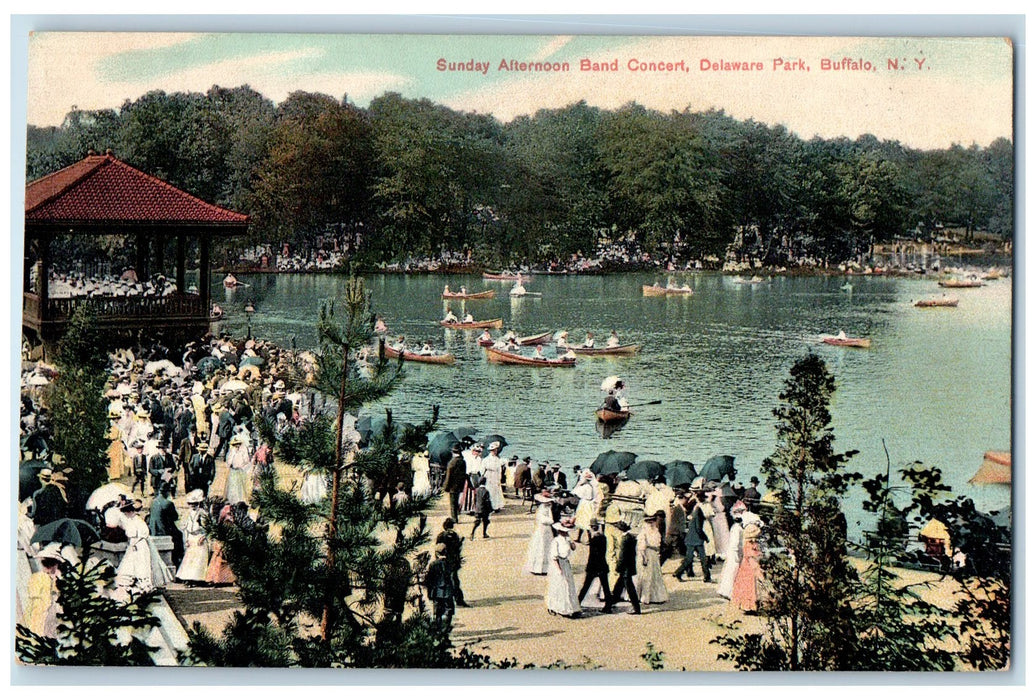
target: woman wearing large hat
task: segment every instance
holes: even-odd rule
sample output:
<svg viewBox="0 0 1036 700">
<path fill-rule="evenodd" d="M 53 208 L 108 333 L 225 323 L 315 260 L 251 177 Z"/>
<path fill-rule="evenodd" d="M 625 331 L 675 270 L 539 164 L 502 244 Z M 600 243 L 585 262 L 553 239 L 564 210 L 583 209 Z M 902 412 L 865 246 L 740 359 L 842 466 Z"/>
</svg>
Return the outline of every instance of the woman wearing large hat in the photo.
<svg viewBox="0 0 1036 700">
<path fill-rule="evenodd" d="M 176 573 L 176 579 L 192 585 L 204 583 L 209 560 L 209 548 L 203 521 L 204 513 L 202 506 L 204 499 L 204 494 L 202 490 L 196 489 L 187 494 L 186 499 L 189 509 L 183 531 L 185 539 L 185 552 L 181 564 Z"/>
<path fill-rule="evenodd" d="M 536 575 L 547 575 L 553 534 L 552 526 L 554 522 L 552 504 L 552 500 L 548 493 L 543 492 L 534 496 L 534 500 L 538 505 L 535 517 L 534 529 L 530 538 L 525 566 L 525 570 Z"/>
<path fill-rule="evenodd" d="M 552 526 L 556 534 L 551 544 L 548 571 L 547 591 L 545 596 L 548 612 L 568 617 L 578 617 L 581 613 L 581 608 L 578 600 L 576 583 L 573 576 L 570 558 L 576 547 L 567 535 L 573 527 L 563 522 L 557 522 Z"/>
</svg>

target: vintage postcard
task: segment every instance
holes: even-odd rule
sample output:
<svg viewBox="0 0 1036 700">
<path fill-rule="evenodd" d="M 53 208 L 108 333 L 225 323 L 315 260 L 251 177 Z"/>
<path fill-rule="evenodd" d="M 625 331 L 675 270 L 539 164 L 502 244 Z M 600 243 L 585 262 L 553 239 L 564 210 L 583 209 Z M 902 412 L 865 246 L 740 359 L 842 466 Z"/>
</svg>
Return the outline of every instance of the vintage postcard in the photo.
<svg viewBox="0 0 1036 700">
<path fill-rule="evenodd" d="M 42 31 L 28 37 L 23 250 L 20 395 L 14 638 L 17 663 L 30 666 L 515 669 L 593 669 L 649 672 L 874 671 L 1001 672 L 1012 668 L 1012 353 L 1015 221 L 1014 46 L 1005 36 L 885 37 L 76 32 Z"/>
</svg>

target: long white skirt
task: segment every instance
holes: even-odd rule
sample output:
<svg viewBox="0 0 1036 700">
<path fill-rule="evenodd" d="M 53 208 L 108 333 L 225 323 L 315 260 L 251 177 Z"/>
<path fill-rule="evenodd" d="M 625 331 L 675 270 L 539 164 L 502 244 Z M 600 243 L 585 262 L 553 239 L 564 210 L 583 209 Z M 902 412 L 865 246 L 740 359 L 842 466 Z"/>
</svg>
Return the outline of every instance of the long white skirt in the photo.
<svg viewBox="0 0 1036 700">
<path fill-rule="evenodd" d="M 185 581 L 204 581 L 209 559 L 208 545 L 204 536 L 189 536 L 187 540 L 183 559 L 176 573 L 176 578 Z"/>
<path fill-rule="evenodd" d="M 730 600 L 741 557 L 740 546 L 740 540 L 742 528 L 740 524 L 736 523 L 729 532 L 728 543 L 724 565 L 721 572 L 717 589 L 717 594 Z"/>
<path fill-rule="evenodd" d="M 547 573 L 550 556 L 550 550 L 553 534 L 551 526 L 538 524 L 535 528 L 530 539 L 525 566 L 525 570 L 531 573 L 542 575 Z"/>
<path fill-rule="evenodd" d="M 648 564 L 639 567 L 636 584 L 638 595 L 642 604 L 657 603 L 664 603 L 668 601 L 668 594 L 663 580 L 658 549 L 647 549 L 645 556 Z"/>
<path fill-rule="evenodd" d="M 570 562 L 566 559 L 551 560 L 548 570 L 548 584 L 545 598 L 548 611 L 554 612 L 561 615 L 571 615 L 581 611 L 577 597 L 578 591 L 574 580 Z"/>
<path fill-rule="evenodd" d="M 491 475 L 487 473 L 487 480 L 486 487 L 490 497 L 491 505 L 493 510 L 498 510 L 504 506 L 504 496 L 502 486 L 499 480 L 499 474 Z"/>
<path fill-rule="evenodd" d="M 141 538 L 130 541 L 116 570 L 115 584 L 119 599 L 124 600 L 128 599 L 130 593 L 134 594 L 147 592 L 154 589 L 152 565 L 152 553 L 149 544 L 149 538 Z"/>
</svg>

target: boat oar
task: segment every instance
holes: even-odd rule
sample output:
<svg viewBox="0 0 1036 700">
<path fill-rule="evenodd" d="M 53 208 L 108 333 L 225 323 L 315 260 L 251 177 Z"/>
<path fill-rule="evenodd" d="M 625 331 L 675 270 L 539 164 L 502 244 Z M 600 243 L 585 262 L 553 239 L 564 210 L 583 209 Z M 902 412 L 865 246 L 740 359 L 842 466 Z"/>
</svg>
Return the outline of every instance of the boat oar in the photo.
<svg viewBox="0 0 1036 700">
<path fill-rule="evenodd" d="M 658 405 L 662 403 L 662 400 L 656 400 L 645 403 L 637 404 L 632 404 L 627 407 L 629 408 L 637 408 L 647 406 Z"/>
</svg>

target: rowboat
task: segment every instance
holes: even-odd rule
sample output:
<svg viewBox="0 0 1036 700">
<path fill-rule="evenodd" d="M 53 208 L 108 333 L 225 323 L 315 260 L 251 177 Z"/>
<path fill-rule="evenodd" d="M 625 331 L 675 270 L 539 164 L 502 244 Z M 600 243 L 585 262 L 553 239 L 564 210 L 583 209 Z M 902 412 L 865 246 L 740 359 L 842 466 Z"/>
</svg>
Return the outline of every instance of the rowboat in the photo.
<svg viewBox="0 0 1036 700">
<path fill-rule="evenodd" d="M 445 292 L 441 295 L 443 299 L 459 299 L 464 300 L 487 299 L 494 298 L 496 293 L 495 290 L 487 290 L 477 293 Z"/>
<path fill-rule="evenodd" d="M 842 338 L 831 336 L 822 338 L 822 342 L 833 346 L 848 347 L 869 348 L 871 345 L 871 340 L 866 338 Z"/>
<path fill-rule="evenodd" d="M 483 272 L 482 278 L 486 280 L 509 281 L 516 281 L 521 277 L 521 273 L 515 273 L 503 272 L 499 273 Z"/>
<path fill-rule="evenodd" d="M 600 408 L 595 413 L 597 419 L 604 423 L 616 423 L 628 420 L 632 413 L 630 410 L 620 411 L 615 411 L 603 408 Z"/>
<path fill-rule="evenodd" d="M 591 348 L 576 346 L 568 346 L 570 350 L 578 355 L 601 356 L 613 355 L 616 356 L 629 356 L 637 353 L 640 349 L 640 345 L 634 344 L 627 344 L 610 347 L 595 347 Z"/>
<path fill-rule="evenodd" d="M 496 340 L 492 339 L 493 338 L 487 339 L 480 339 L 476 342 L 482 347 L 489 347 L 495 344 Z"/>
<path fill-rule="evenodd" d="M 946 288 L 975 288 L 984 286 L 984 283 L 978 280 L 961 280 L 951 279 L 938 282 L 939 286 Z"/>
<path fill-rule="evenodd" d="M 662 297 L 666 296 L 666 289 L 663 287 L 655 285 L 642 285 L 642 290 L 643 296 L 650 297 Z"/>
<path fill-rule="evenodd" d="M 463 322 L 459 321 L 455 322 L 440 321 L 439 325 L 447 328 L 464 329 L 478 329 L 491 328 L 498 329 L 502 327 L 502 319 L 498 318 L 484 321 Z"/>
<path fill-rule="evenodd" d="M 920 300 L 915 303 L 916 307 L 924 308 L 947 307 L 957 307 L 959 302 L 957 298 L 933 298 L 935 299 Z"/>
<path fill-rule="evenodd" d="M 554 359 L 530 357 L 497 349 L 490 347 L 486 347 L 487 358 L 490 362 L 500 364 L 534 366 L 559 367 L 570 367 L 576 364 L 576 359 L 558 358 Z"/>
<path fill-rule="evenodd" d="M 433 355 L 423 355 L 407 351 L 403 351 L 403 357 L 404 361 L 432 364 L 453 364 L 454 360 L 454 356 L 448 353 Z M 387 344 L 385 346 L 385 355 L 389 358 L 399 358 L 400 352 Z"/>
<path fill-rule="evenodd" d="M 536 345 L 551 342 L 553 333 L 549 331 L 541 334 L 516 338 L 516 343 L 521 346 Z"/>
</svg>

